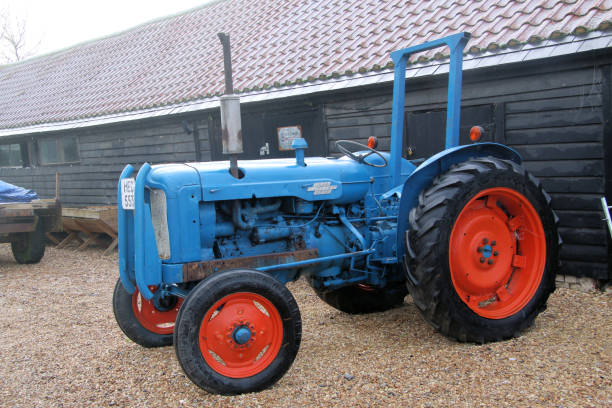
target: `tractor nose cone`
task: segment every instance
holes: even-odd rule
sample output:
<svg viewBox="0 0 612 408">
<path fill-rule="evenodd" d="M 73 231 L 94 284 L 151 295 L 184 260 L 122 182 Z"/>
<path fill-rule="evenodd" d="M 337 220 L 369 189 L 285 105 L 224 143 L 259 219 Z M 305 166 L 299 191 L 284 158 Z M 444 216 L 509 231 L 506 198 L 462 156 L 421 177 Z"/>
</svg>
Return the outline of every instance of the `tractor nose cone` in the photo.
<svg viewBox="0 0 612 408">
<path fill-rule="evenodd" d="M 240 326 L 235 329 L 233 333 L 233 338 L 236 343 L 240 345 L 247 343 L 250 339 L 251 337 L 251 333 L 250 329 L 244 326 Z"/>
</svg>

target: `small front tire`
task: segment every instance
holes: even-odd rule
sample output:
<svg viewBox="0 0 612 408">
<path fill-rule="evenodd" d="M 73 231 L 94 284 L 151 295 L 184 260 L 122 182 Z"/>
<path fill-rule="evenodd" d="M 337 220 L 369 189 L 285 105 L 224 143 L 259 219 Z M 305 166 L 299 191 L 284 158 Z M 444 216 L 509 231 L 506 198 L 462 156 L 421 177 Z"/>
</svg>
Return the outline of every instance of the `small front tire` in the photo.
<svg viewBox="0 0 612 408">
<path fill-rule="evenodd" d="M 179 313 L 174 335 L 174 344 L 177 357 L 185 373 L 199 387 L 212 393 L 228 395 L 258 391 L 269 387 L 279 380 L 289 368 L 297 355 L 301 339 L 301 316 L 295 299 L 284 285 L 268 274 L 253 270 L 242 269 L 221 272 L 204 279 L 190 292 Z"/>
<path fill-rule="evenodd" d="M 172 297 L 167 300 L 168 304 L 163 307 L 156 307 L 154 302 L 143 298 L 137 290 L 132 294 L 128 293 L 119 279 L 115 286 L 113 297 L 113 309 L 116 320 L 119 326 L 126 336 L 136 343 L 146 348 L 157 347 L 162 347 L 172 345 L 174 326 L 178 312 L 183 301 L 181 298 Z"/>
</svg>

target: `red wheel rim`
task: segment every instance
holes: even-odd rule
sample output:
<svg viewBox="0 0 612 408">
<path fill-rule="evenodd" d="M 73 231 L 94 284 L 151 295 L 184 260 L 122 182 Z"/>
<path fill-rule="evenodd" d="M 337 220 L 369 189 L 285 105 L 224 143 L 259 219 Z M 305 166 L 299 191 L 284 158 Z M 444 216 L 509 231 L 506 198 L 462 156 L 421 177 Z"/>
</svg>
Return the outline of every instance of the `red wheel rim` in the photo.
<svg viewBox="0 0 612 408">
<path fill-rule="evenodd" d="M 183 298 L 178 298 L 175 305 L 167 311 L 157 309 L 152 300 L 146 300 L 137 289 L 132 296 L 132 306 L 135 317 L 144 328 L 154 333 L 162 335 L 172 334 L 179 309 L 183 301 Z M 156 289 L 154 286 L 149 288 L 154 292 Z"/>
<path fill-rule="evenodd" d="M 452 282 L 457 294 L 470 309 L 482 317 L 493 319 L 503 319 L 516 313 L 526 306 L 536 292 L 544 273 L 546 258 L 546 240 L 543 227 L 538 214 L 531 204 L 523 195 L 512 189 L 498 187 L 481 191 L 467 203 L 455 221 L 449 241 L 449 265 Z"/>
<path fill-rule="evenodd" d="M 199 342 L 202 355 L 208 365 L 219 374 L 233 378 L 243 378 L 255 375 L 263 371 L 277 356 L 281 346 L 283 337 L 283 329 L 282 320 L 279 313 L 272 303 L 264 297 L 254 293 L 240 292 L 228 295 L 219 300 L 206 312 L 199 330 Z M 244 334 L 241 339 L 238 334 Z"/>
</svg>

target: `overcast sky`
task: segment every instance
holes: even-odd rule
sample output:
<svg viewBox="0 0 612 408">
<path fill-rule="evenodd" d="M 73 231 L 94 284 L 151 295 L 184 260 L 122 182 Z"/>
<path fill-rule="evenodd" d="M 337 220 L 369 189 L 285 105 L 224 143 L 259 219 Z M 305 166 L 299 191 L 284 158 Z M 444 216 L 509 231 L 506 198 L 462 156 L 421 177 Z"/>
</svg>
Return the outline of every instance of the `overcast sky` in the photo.
<svg viewBox="0 0 612 408">
<path fill-rule="evenodd" d="M 212 0 L 0 0 L 0 12 L 8 10 L 12 16 L 27 20 L 28 44 L 33 45 L 39 44 L 36 48 L 36 55 L 44 54 L 71 46 L 79 43 L 125 30 L 151 20 L 185 11 L 209 2 Z"/>
</svg>

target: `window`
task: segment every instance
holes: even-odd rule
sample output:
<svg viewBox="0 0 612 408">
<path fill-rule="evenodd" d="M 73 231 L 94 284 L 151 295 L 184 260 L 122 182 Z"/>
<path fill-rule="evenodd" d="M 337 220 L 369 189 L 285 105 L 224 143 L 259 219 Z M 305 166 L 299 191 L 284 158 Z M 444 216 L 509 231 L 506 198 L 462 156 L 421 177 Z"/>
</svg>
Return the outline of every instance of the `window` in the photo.
<svg viewBox="0 0 612 408">
<path fill-rule="evenodd" d="M 79 162 L 79 157 L 77 139 L 74 135 L 69 137 L 49 138 L 40 139 L 38 143 L 40 162 L 42 165 Z"/>
<path fill-rule="evenodd" d="M 24 163 L 22 159 L 22 145 L 17 143 L 13 144 L 4 144 L 0 145 L 0 167 L 21 167 Z"/>
</svg>

